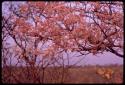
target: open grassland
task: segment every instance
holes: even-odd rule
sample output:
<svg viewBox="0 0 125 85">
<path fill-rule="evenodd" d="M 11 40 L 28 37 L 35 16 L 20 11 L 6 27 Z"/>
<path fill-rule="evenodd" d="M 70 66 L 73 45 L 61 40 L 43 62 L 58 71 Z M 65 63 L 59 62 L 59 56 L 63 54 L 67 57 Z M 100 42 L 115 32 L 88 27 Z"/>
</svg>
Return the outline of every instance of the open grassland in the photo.
<svg viewBox="0 0 125 85">
<path fill-rule="evenodd" d="M 38 68 L 34 68 L 18 67 L 7 67 L 2 68 L 2 82 L 5 83 L 77 83 L 75 84 L 84 83 L 122 83 L 123 81 L 123 65 L 111 65 L 109 66 L 93 66 L 77 67 L 68 67 L 64 68 L 60 67 L 49 67 L 44 69 L 42 68 L 36 67 Z"/>
</svg>

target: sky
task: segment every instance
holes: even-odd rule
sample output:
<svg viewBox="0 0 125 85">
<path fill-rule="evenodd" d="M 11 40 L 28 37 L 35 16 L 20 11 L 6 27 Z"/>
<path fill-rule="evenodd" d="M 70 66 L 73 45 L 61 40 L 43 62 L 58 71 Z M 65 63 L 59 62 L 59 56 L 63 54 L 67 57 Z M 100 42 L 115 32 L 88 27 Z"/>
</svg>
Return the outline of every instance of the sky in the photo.
<svg viewBox="0 0 125 85">
<path fill-rule="evenodd" d="M 111 53 L 107 52 L 103 53 L 105 54 L 99 54 L 98 56 L 94 56 L 90 54 L 91 55 L 87 55 L 89 56 L 84 59 L 86 60 L 82 60 L 87 62 L 84 64 L 88 65 L 86 64 L 98 65 L 102 65 L 115 64 L 123 64 L 123 58 L 121 58 Z M 83 65 L 83 62 L 80 63 Z"/>
<path fill-rule="evenodd" d="M 121 64 L 119 65 L 123 64 L 123 58 L 119 57 L 112 53 L 108 52 L 104 52 L 103 54 L 96 54 L 98 55 L 89 54 L 85 56 L 84 55 L 79 57 L 72 56 L 75 54 L 76 56 L 80 54 L 79 53 L 77 54 L 78 53 L 74 54 L 76 53 L 71 53 L 70 58 L 69 56 L 70 60 L 69 63 L 70 61 L 70 65 L 72 65 L 79 61 L 80 62 L 76 65 L 83 65 L 81 66 L 88 65 L 102 65 L 117 64 Z M 7 42 L 10 42 L 14 44 L 14 42 L 12 38 L 9 38 Z M 13 63 L 16 63 L 17 62 L 16 59 L 17 58 L 13 59 Z M 67 63 L 67 61 L 64 62 Z"/>
<path fill-rule="evenodd" d="M 102 54 L 96 54 L 98 55 L 89 54 L 85 56 L 83 55 L 84 56 L 75 57 L 79 55 L 79 53 L 71 53 L 70 52 L 69 57 L 70 61 L 69 59 L 69 65 L 75 65 L 73 64 L 77 63 L 76 66 L 80 66 L 91 65 L 107 65 L 114 64 L 123 65 L 123 58 L 121 58 L 117 56 L 116 55 L 109 52 L 105 52 Z M 12 57 L 12 65 L 15 65 L 17 62 L 17 58 L 16 57 Z M 9 43 L 10 41 L 12 46 L 12 42 L 14 46 L 14 40 L 11 38 L 10 38 L 6 41 Z M 66 55 L 64 53 L 65 57 L 64 55 L 64 59 L 67 59 Z M 67 60 L 63 61 L 65 62 L 65 65 L 67 65 Z M 23 65 L 25 66 L 25 62 Z M 19 64 L 18 64 L 19 66 L 21 65 Z M 73 56 L 74 55 L 76 56 Z"/>
</svg>

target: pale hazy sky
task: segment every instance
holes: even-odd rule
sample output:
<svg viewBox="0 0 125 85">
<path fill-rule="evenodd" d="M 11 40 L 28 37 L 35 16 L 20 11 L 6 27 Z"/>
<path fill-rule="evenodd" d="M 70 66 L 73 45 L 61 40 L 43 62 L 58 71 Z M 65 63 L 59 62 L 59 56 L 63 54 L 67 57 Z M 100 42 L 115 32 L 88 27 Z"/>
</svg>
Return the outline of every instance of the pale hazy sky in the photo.
<svg viewBox="0 0 125 85">
<path fill-rule="evenodd" d="M 70 62 L 69 60 L 70 63 L 68 64 L 72 65 L 78 61 L 80 61 L 76 64 L 79 66 L 80 64 L 80 66 L 89 65 L 105 65 L 116 64 L 123 65 L 123 58 L 121 58 L 113 54 L 107 52 L 107 53 L 96 56 L 91 55 L 93 54 L 86 55 L 88 56 L 74 57 L 70 57 Z M 12 62 L 14 64 L 17 62 L 16 58 L 14 59 L 13 57 Z M 67 60 L 65 61 L 66 63 L 64 64 L 67 64 Z"/>
<path fill-rule="evenodd" d="M 102 65 L 107 64 L 123 64 L 123 58 L 121 58 L 109 52 L 105 52 L 104 54 L 98 54 L 98 56 L 94 56 L 91 54 L 87 56 L 89 57 L 86 57 L 83 61 L 87 62 L 84 64 L 94 64 L 92 65 L 98 64 Z M 82 61 L 81 64 L 83 63 Z"/>
</svg>

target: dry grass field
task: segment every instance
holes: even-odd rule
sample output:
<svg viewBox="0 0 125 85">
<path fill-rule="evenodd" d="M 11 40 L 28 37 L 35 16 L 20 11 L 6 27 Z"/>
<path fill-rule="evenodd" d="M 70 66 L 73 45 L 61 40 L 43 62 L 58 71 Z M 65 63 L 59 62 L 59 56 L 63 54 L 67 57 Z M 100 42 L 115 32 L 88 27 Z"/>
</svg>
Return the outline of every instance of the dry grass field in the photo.
<svg viewBox="0 0 125 85">
<path fill-rule="evenodd" d="M 51 67 L 44 69 L 44 76 L 43 74 L 43 70 L 41 67 L 38 73 L 38 67 L 37 66 L 35 75 L 32 73 L 32 69 L 30 68 L 29 67 L 28 71 L 26 67 L 20 68 L 22 67 L 10 67 L 12 68 L 7 67 L 2 69 L 2 82 L 5 83 L 65 83 L 63 84 L 68 83 L 74 84 L 85 83 L 122 83 L 123 81 L 123 66 L 121 65 L 112 65 L 108 66 L 90 66 L 80 67 L 76 67 L 64 68 L 64 69 L 61 67 Z"/>
</svg>

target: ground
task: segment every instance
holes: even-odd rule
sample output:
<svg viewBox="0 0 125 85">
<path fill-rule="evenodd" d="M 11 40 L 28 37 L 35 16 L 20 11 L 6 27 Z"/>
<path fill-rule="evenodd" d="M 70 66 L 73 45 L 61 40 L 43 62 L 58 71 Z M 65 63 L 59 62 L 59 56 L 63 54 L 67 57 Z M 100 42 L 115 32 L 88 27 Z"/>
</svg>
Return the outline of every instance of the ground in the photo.
<svg viewBox="0 0 125 85">
<path fill-rule="evenodd" d="M 79 66 L 80 67 L 75 67 L 65 68 L 63 71 L 63 68 L 59 67 L 54 67 L 56 68 L 51 67 L 50 69 L 50 67 L 45 69 L 44 74 L 44 79 L 43 81 L 43 76 L 42 74 L 43 72 L 42 67 L 39 72 L 39 73 L 36 72 L 34 77 L 32 69 L 30 68 L 29 72 L 26 67 L 13 67 L 9 68 L 11 67 L 2 68 L 2 82 L 5 83 L 43 83 L 41 82 L 48 83 L 77 83 L 75 84 L 84 83 L 122 83 L 123 81 L 123 65 L 111 65 L 109 66 L 87 66 L 83 67 Z M 96 71 L 98 71 L 98 69 L 105 69 L 105 73 L 102 75 L 100 74 Z M 106 76 L 102 76 L 105 75 L 107 75 L 110 74 L 109 76 L 111 77 L 107 78 Z M 110 70 L 109 72 L 107 69 L 111 69 Z M 37 71 L 38 71 L 38 69 L 34 70 Z M 110 71 L 113 71 L 112 74 Z M 61 74 L 64 73 L 64 75 Z"/>
</svg>

